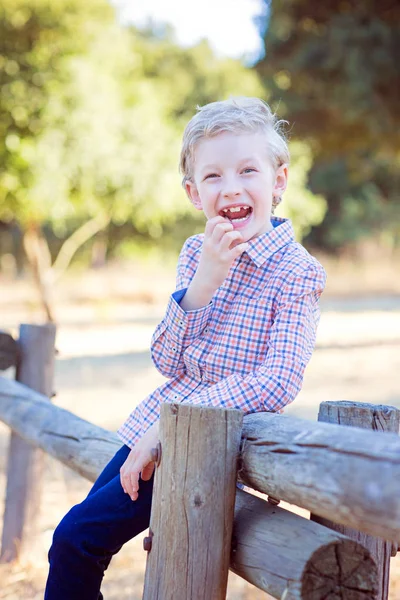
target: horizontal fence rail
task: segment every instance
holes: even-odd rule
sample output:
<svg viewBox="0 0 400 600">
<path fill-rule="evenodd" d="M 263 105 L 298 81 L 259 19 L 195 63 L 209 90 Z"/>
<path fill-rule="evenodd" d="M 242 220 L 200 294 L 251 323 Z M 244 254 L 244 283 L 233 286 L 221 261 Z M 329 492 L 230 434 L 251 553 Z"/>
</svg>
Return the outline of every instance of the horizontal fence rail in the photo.
<svg viewBox="0 0 400 600">
<path fill-rule="evenodd" d="M 258 413 L 244 416 L 243 423 L 239 478 L 245 485 L 276 498 L 295 504 L 316 514 L 393 541 L 400 542 L 400 437 L 393 433 L 371 432 L 349 427 L 311 421 L 270 413 Z M 121 445 L 116 435 L 49 403 L 45 397 L 14 381 L 0 378 L 0 419 L 28 441 L 44 450 L 91 481 L 95 480 L 101 469 Z"/>
<path fill-rule="evenodd" d="M 230 556 L 230 569 L 248 581 L 276 598 L 288 600 L 309 600 L 312 590 L 319 589 L 318 595 L 312 594 L 316 599 L 323 598 L 339 588 L 349 600 L 357 586 L 361 587 L 364 600 L 376 599 L 377 583 L 376 566 L 369 553 L 362 545 L 338 533 L 290 512 L 242 490 L 237 490 L 234 513 L 232 546 Z M 64 409 L 51 405 L 46 397 L 17 382 L 0 377 L 0 419 L 27 441 L 42 449 L 89 480 L 94 481 L 105 465 L 113 456 L 121 443 L 115 434 L 82 419 Z M 242 440 L 243 444 L 240 475 L 245 483 L 255 480 L 254 470 L 246 470 L 251 443 L 254 447 L 265 445 L 265 429 L 262 425 L 259 434 L 254 433 L 259 429 L 253 415 L 244 417 Z M 259 483 L 257 478 L 257 487 L 262 488 L 270 495 L 278 490 L 276 486 Z M 257 474 L 258 479 L 270 481 L 271 475 L 266 474 L 271 465 L 266 465 L 264 476 Z M 266 419 L 267 427 L 273 431 L 269 414 L 262 414 Z M 176 405 L 176 412 L 186 410 L 188 405 Z M 389 446 L 394 453 L 393 441 L 389 435 Z M 179 600 L 174 591 L 170 599 Z M 280 420 L 291 420 L 291 418 L 278 416 Z M 182 459 L 182 471 L 186 458 L 183 454 Z"/>
<path fill-rule="evenodd" d="M 400 541 L 400 438 L 397 434 L 367 431 L 351 427 L 312 421 L 270 413 L 259 413 L 245 417 L 244 421 L 239 479 L 248 486 L 311 511 L 315 514 L 392 541 Z"/>
</svg>

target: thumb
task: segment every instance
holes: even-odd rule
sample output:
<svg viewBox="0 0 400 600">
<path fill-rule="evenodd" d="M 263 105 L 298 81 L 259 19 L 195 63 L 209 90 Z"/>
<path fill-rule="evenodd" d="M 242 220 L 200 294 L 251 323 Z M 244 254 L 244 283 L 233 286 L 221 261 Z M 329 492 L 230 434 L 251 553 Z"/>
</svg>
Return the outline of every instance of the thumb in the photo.
<svg viewBox="0 0 400 600">
<path fill-rule="evenodd" d="M 154 461 L 149 463 L 144 467 L 141 474 L 141 478 L 143 481 L 147 481 L 151 478 L 154 471 L 155 465 Z"/>
</svg>

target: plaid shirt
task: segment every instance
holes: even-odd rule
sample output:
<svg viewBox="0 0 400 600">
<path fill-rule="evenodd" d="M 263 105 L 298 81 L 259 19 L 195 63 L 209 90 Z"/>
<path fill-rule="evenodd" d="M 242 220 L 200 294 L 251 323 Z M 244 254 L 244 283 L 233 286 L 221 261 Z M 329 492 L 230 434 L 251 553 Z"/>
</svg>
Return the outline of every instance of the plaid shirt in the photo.
<svg viewBox="0 0 400 600">
<path fill-rule="evenodd" d="M 194 235 L 186 241 L 180 254 L 177 271 L 177 291 L 170 297 L 165 316 L 153 334 L 151 349 L 153 363 L 168 380 L 141 402 L 118 431 L 123 442 L 131 447 L 159 417 L 160 403 L 170 401 L 241 409 L 245 414 L 260 411 L 278 412 L 295 398 L 301 388 L 304 370 L 312 355 L 319 318 L 318 300 L 324 288 L 326 277 L 324 269 L 295 239 L 290 221 L 274 217 L 272 221 L 274 229 L 250 241 L 248 250 L 235 260 L 226 279 L 214 295 L 211 303 L 201 309 L 185 312 L 179 304 L 196 271 L 205 234 Z"/>
</svg>

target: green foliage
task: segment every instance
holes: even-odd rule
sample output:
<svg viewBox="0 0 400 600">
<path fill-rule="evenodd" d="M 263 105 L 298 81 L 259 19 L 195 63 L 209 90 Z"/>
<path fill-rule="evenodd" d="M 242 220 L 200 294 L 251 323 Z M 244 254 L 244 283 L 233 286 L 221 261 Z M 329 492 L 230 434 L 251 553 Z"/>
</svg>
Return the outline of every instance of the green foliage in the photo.
<svg viewBox="0 0 400 600">
<path fill-rule="evenodd" d="M 185 50 L 174 42 L 172 31 L 165 26 L 141 31 L 134 28 L 124 28 L 117 23 L 113 10 L 106 0 L 3 0 L 0 12 L 0 220 L 16 218 L 23 228 L 48 223 L 59 237 L 64 237 L 93 216 L 109 216 L 116 227 L 131 221 L 137 232 L 157 238 L 176 223 L 190 223 L 195 230 L 203 220 L 202 216 L 194 211 L 181 188 L 177 165 L 183 128 L 198 106 L 231 95 L 269 96 L 255 71 L 246 68 L 237 60 L 217 58 L 205 41 Z M 322 219 L 323 201 L 304 189 L 310 162 L 308 146 L 293 145 L 292 191 L 288 192 L 287 205 L 300 235 Z"/>
<path fill-rule="evenodd" d="M 4 219 L 16 217 L 24 227 L 31 222 L 51 222 L 61 236 L 67 227 L 104 211 L 118 224 L 132 219 L 137 229 L 156 237 L 161 234 L 163 224 L 173 221 L 190 208 L 180 187 L 177 165 L 183 124 L 193 113 L 196 105 L 235 93 L 259 94 L 262 89 L 256 75 L 248 71 L 237 61 L 216 59 L 207 44 L 202 43 L 188 50 L 181 49 L 167 36 L 157 39 L 152 31 L 142 32 L 124 29 L 116 23 L 113 12 L 107 2 L 98 0 L 82 3 L 78 0 L 11 0 L 7 0 L 0 12 L 0 110 L 3 144 L 0 148 L 0 217 Z"/>
<path fill-rule="evenodd" d="M 289 170 L 288 186 L 284 195 L 282 208 L 279 207 L 276 212 L 277 215 L 283 214 L 291 219 L 293 223 L 297 239 L 303 239 L 309 232 L 311 227 L 319 225 L 325 216 L 326 208 L 326 201 L 323 196 L 312 193 L 306 186 L 308 173 L 312 164 L 312 154 L 309 147 L 303 142 L 295 141 L 289 144 L 289 148 L 291 157 L 291 164 Z"/>
<path fill-rule="evenodd" d="M 395 2 L 371 2 L 352 3 L 340 0 L 319 3 L 302 0 L 282 0 L 273 3 L 270 23 L 266 32 L 267 16 L 260 20 L 265 34 L 266 56 L 255 67 L 270 90 L 275 105 L 279 105 L 279 112 L 293 123 L 293 136 L 310 144 L 314 159 L 309 182 L 312 190 L 325 196 L 328 202 L 328 211 L 322 227 L 313 236 L 325 245 L 338 246 L 385 227 L 395 235 L 394 219 L 398 192 L 398 171 L 400 160 L 400 115 L 398 99 L 400 84 L 400 70 L 396 50 L 400 42 L 400 12 Z M 266 6 L 271 4 L 264 0 Z"/>
<path fill-rule="evenodd" d="M 3 219 L 15 216 L 24 224 L 33 220 L 41 222 L 48 217 L 48 197 L 38 198 L 45 184 L 40 179 L 40 170 L 37 165 L 42 153 L 44 138 L 68 117 L 74 99 L 69 97 L 71 104 L 60 111 L 60 98 L 68 98 L 67 89 L 70 85 L 70 65 L 74 58 L 88 52 L 101 31 L 113 21 L 113 12 L 107 2 L 100 0 L 90 0 L 82 5 L 78 0 L 57 0 L 53 2 L 46 0 L 4 0 L 0 7 L 0 214 Z M 57 166 L 56 162 L 51 163 L 51 156 L 46 167 L 51 169 L 45 174 L 51 178 L 53 168 Z M 65 199 L 60 197 L 59 215 L 65 215 Z M 54 136 L 49 154 L 58 152 L 57 140 Z"/>
</svg>

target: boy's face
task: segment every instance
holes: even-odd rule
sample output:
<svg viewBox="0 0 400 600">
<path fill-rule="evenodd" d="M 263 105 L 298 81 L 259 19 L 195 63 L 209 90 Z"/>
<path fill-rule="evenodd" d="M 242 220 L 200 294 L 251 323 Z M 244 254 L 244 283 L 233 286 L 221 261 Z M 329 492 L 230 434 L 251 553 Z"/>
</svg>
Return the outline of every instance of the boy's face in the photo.
<svg viewBox="0 0 400 600">
<path fill-rule="evenodd" d="M 195 207 L 203 211 L 208 219 L 220 215 L 229 220 L 235 229 L 242 233 L 244 241 L 248 241 L 272 229 L 271 218 L 272 199 L 274 195 L 280 196 L 286 188 L 287 178 L 287 168 L 284 164 L 275 171 L 268 156 L 265 137 L 260 133 L 238 134 L 224 132 L 214 137 L 201 140 L 195 149 L 194 164 L 194 182 L 186 182 L 186 189 Z"/>
</svg>

